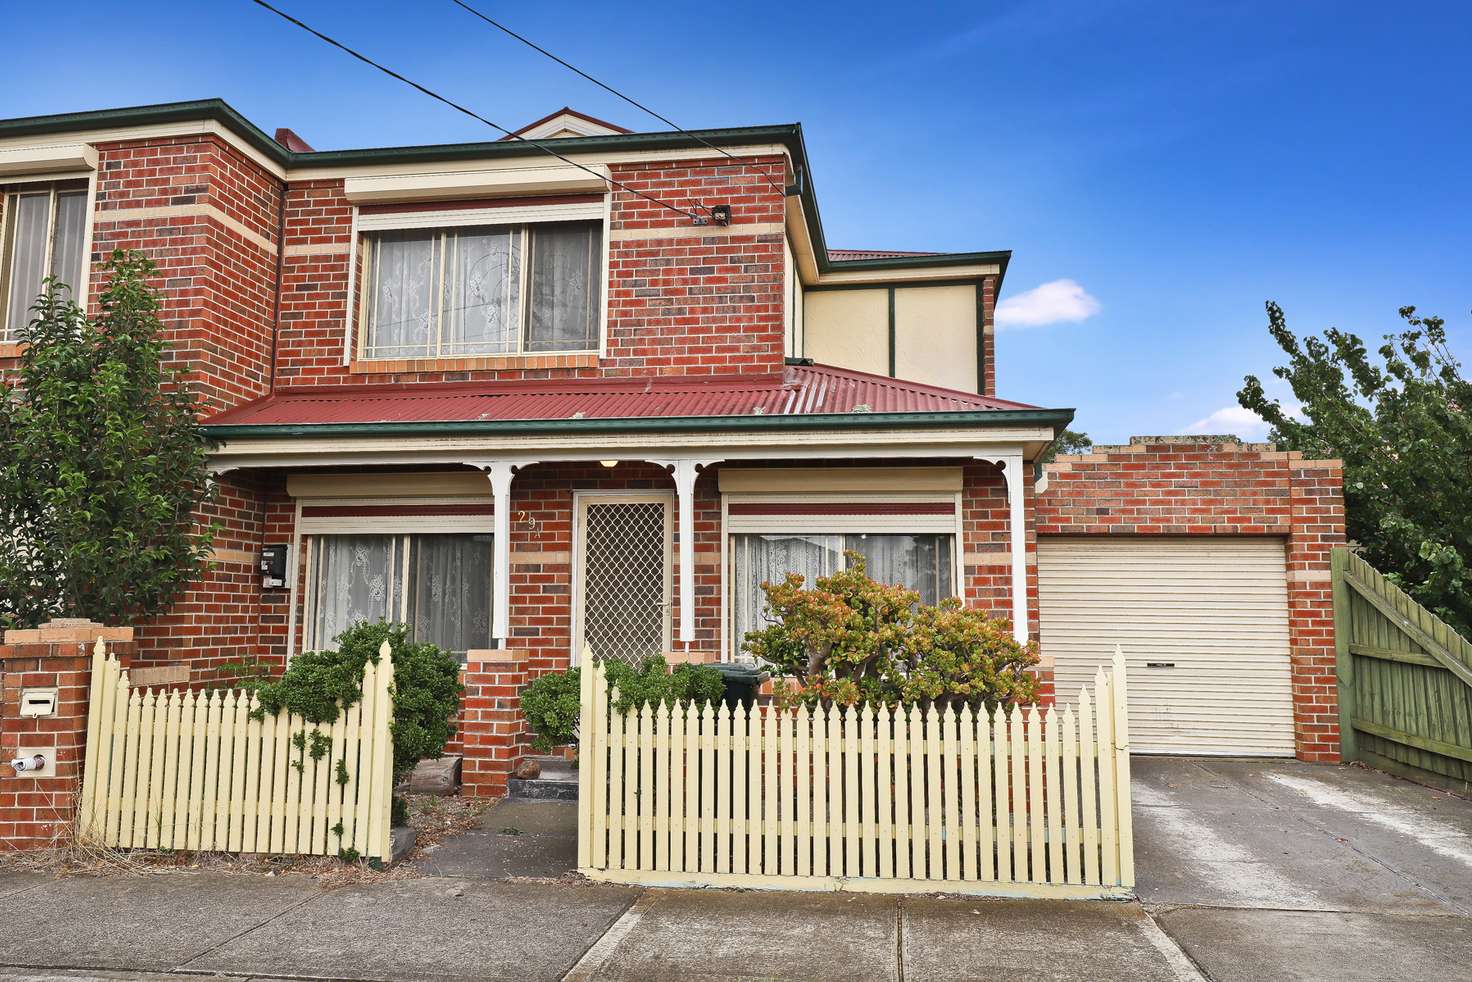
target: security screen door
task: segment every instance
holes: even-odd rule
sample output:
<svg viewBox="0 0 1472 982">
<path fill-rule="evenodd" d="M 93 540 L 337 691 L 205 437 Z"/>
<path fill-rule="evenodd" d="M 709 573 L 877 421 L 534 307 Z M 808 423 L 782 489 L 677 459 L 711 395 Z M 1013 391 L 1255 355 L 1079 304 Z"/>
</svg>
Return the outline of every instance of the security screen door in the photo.
<svg viewBox="0 0 1472 982">
<path fill-rule="evenodd" d="M 589 494 L 577 496 L 577 545 L 578 549 L 577 620 L 574 657 L 580 658 L 585 644 L 597 658 L 617 658 L 636 666 L 648 657 L 669 651 L 672 619 L 670 562 L 672 497 L 662 495 Z"/>
</svg>

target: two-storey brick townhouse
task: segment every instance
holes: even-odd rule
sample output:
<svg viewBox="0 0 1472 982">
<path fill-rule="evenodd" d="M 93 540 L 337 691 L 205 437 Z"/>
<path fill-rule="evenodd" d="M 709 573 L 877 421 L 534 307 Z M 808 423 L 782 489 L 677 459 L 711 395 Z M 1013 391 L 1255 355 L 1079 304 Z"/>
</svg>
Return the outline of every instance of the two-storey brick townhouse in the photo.
<svg viewBox="0 0 1472 982">
<path fill-rule="evenodd" d="M 14 334 L 48 271 L 95 298 L 101 260 L 116 247 L 143 251 L 158 264 L 172 351 L 203 402 L 221 494 L 210 520 L 222 524 L 213 569 L 167 616 L 137 626 L 136 663 L 187 664 L 196 683 L 243 655 L 280 661 L 325 644 L 356 619 L 391 618 L 466 658 L 469 691 L 462 725 L 468 785 L 496 791 L 521 746 L 514 691 L 525 678 L 577 662 L 583 650 L 623 659 L 740 660 L 742 635 L 760 620 L 762 580 L 834 570 L 854 549 L 877 577 L 991 610 L 1041 645 L 1044 676 L 1071 692 L 1121 643 L 1130 659 L 1137 748 L 1331 757 L 1337 749 L 1327 549 L 1343 537 L 1337 466 L 1222 438 L 1153 438 L 1053 463 L 1037 482 L 1034 463 L 1074 414 L 997 397 L 993 313 L 1011 254 L 856 251 L 829 248 L 799 125 L 637 134 L 565 109 L 521 130 L 575 163 L 521 141 L 316 152 L 287 129 L 271 138 L 219 100 L 0 121 L 0 187 L 3 197 L 0 357 L 14 358 Z M 272 547 L 285 547 L 278 580 L 261 568 Z"/>
</svg>

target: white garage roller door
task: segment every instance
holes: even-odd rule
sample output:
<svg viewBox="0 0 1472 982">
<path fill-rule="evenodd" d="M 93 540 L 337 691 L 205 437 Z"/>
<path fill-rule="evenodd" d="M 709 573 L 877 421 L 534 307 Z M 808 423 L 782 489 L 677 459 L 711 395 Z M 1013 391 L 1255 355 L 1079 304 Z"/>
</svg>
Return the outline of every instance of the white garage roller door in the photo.
<svg viewBox="0 0 1472 982">
<path fill-rule="evenodd" d="M 1039 543 L 1040 638 L 1044 655 L 1054 659 L 1057 694 L 1065 702 L 1110 659 L 1116 643 L 1123 648 L 1128 664 L 1131 742 L 1134 752 L 1260 755 L 1291 755 L 1294 749 L 1291 692 L 1285 553 L 1281 539 L 1042 538 Z"/>
</svg>

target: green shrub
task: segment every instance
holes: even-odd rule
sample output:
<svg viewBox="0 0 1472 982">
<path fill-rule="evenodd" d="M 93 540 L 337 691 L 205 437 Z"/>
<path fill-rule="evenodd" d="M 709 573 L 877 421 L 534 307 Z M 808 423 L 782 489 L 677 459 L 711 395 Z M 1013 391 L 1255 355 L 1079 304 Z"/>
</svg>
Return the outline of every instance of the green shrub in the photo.
<svg viewBox="0 0 1472 982">
<path fill-rule="evenodd" d="M 780 705 L 881 705 L 946 704 L 989 708 L 1036 701 L 1039 686 L 1031 669 L 1039 661 L 1036 643 L 1018 644 L 1007 621 L 949 599 L 937 605 L 919 605 L 919 593 L 900 586 L 877 583 L 866 574 L 863 556 L 849 551 L 847 567 L 806 587 L 803 576 L 791 573 L 780 583 L 762 583 L 770 625 L 746 635 L 744 649 L 785 676 L 774 687 Z"/>
<path fill-rule="evenodd" d="M 640 668 L 636 669 L 624 662 L 612 659 L 607 662 L 607 676 L 610 690 L 618 689 L 619 698 L 614 710 L 623 713 L 640 705 L 689 701 L 699 704 L 719 701 L 724 693 L 724 679 L 718 671 L 710 667 L 683 663 L 671 670 L 662 656 L 655 656 L 645 660 Z"/>
<path fill-rule="evenodd" d="M 638 670 L 621 661 L 612 659 L 598 664 L 606 665 L 610 691 L 617 687 L 619 698 L 613 709 L 622 714 L 640 705 L 692 701 L 698 704 L 718 701 L 724 693 L 724 681 L 719 671 L 705 666 L 682 664 L 671 670 L 663 658 L 658 656 L 646 660 Z M 533 748 L 544 753 L 556 746 L 573 742 L 580 708 L 580 669 L 572 669 L 540 676 L 525 687 L 521 694 L 521 710 L 534 734 Z"/>
<path fill-rule="evenodd" d="M 543 754 L 557 746 L 573 742 L 580 709 L 580 669 L 573 668 L 566 671 L 542 675 L 523 688 L 520 697 L 521 710 L 534 735 L 532 747 Z"/>
<path fill-rule="evenodd" d="M 329 724 L 336 720 L 340 704 L 345 709 L 360 699 L 364 666 L 370 661 L 377 665 L 381 645 L 387 639 L 394 665 L 393 706 L 394 775 L 396 780 L 413 768 L 420 759 L 439 757 L 454 733 L 454 721 L 464 689 L 459 680 L 459 663 L 451 654 L 432 644 L 408 641 L 406 625 L 362 622 L 348 628 L 336 638 L 337 650 L 304 653 L 295 657 L 283 675 L 258 685 L 258 719 L 284 709 L 312 724 Z"/>
</svg>

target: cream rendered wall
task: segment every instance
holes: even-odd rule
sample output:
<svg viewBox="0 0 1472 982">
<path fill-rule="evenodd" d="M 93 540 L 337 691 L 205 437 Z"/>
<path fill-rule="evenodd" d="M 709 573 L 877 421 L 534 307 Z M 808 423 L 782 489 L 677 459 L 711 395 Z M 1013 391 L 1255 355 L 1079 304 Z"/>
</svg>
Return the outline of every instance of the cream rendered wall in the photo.
<svg viewBox="0 0 1472 982">
<path fill-rule="evenodd" d="M 977 292 L 972 284 L 961 285 L 895 288 L 895 375 L 899 378 L 973 392 L 979 391 L 977 345 Z"/>
<path fill-rule="evenodd" d="M 792 287 L 790 305 L 795 320 L 793 326 L 794 346 L 793 357 L 805 357 L 806 341 L 806 309 L 805 291 L 794 261 L 792 268 Z"/>
<path fill-rule="evenodd" d="M 857 289 L 809 291 L 805 296 L 805 346 L 803 354 L 818 363 L 886 375 L 890 374 L 888 290 L 884 288 L 857 288 Z"/>
</svg>

